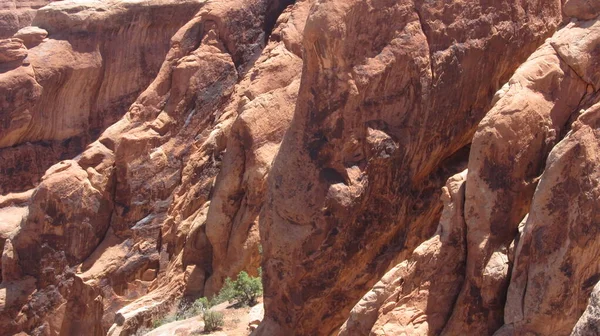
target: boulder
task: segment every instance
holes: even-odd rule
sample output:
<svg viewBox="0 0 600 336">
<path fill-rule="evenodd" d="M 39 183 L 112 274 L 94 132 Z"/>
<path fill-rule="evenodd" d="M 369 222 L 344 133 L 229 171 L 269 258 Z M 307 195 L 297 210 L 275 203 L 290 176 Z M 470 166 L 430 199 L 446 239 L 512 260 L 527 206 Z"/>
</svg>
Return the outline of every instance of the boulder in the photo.
<svg viewBox="0 0 600 336">
<path fill-rule="evenodd" d="M 25 58 L 28 54 L 27 49 L 24 44 L 22 40 L 18 38 L 0 39 L 0 63 L 6 63 L 14 61 L 19 61 Z"/>
<path fill-rule="evenodd" d="M 30 26 L 19 29 L 13 36 L 14 38 L 18 38 L 22 40 L 26 47 L 30 49 L 30 48 L 34 47 L 43 41 L 47 37 L 48 33 L 45 29 L 33 26 Z"/>
</svg>

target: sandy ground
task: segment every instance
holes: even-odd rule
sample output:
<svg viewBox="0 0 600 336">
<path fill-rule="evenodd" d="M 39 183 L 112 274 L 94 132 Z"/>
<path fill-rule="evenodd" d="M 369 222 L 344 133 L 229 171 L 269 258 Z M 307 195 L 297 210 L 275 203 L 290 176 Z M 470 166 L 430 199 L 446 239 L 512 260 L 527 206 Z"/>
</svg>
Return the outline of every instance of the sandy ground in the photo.
<svg viewBox="0 0 600 336">
<path fill-rule="evenodd" d="M 249 312 L 251 307 L 235 308 L 228 303 L 222 303 L 212 308 L 212 310 L 222 312 L 224 315 L 225 324 L 222 330 L 217 331 L 210 333 L 203 333 L 204 324 L 201 316 L 197 316 L 184 320 L 172 322 L 161 326 L 145 334 L 147 336 L 177 336 L 200 335 L 227 336 L 246 336 L 250 335 L 250 331 L 248 327 L 250 320 Z"/>
</svg>

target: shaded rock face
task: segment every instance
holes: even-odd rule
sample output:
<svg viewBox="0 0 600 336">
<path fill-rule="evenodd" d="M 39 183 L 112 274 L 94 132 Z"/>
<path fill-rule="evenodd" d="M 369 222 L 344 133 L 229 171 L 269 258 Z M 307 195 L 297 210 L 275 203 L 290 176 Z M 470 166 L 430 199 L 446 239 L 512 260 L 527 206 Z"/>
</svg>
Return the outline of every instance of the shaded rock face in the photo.
<svg viewBox="0 0 600 336">
<path fill-rule="evenodd" d="M 477 125 L 488 109 L 493 94 L 512 73 L 555 29 L 561 19 L 560 3 L 555 1 L 529 2 L 497 1 L 484 4 L 468 2 L 439 3 L 368 1 L 327 1 L 314 5 L 307 22 L 304 37 L 305 63 L 295 116 L 272 168 L 265 214 L 261 226 L 261 238 L 264 243 L 265 319 L 258 334 L 329 334 L 341 325 L 352 306 L 385 272 L 394 258 L 406 258 L 408 253 L 433 234 L 440 214 L 439 192 L 446 178 L 462 169 L 459 163 L 467 159 L 460 150 L 470 142 Z M 382 26 L 376 22 L 392 22 Z"/>
<path fill-rule="evenodd" d="M 391 335 L 401 331 L 411 334 L 566 335 L 595 334 L 598 323 L 596 318 L 597 302 L 592 290 L 596 283 L 599 264 L 595 261 L 598 249 L 594 242 L 598 202 L 597 189 L 597 143 L 599 138 L 596 129 L 598 105 L 595 50 L 598 42 L 597 19 L 587 21 L 574 21 L 561 28 L 524 62 L 493 100 L 494 105 L 480 123 L 472 141 L 465 184 L 463 211 L 466 228 L 466 253 L 464 278 L 442 286 L 447 294 L 455 292 L 457 282 L 462 287 L 455 300 L 449 300 L 443 315 L 431 315 L 426 308 L 418 315 L 410 314 L 418 300 L 410 293 L 396 294 L 420 271 L 405 274 L 394 270 L 407 266 L 401 264 L 383 278 L 386 282 L 382 292 L 377 285 L 356 305 L 350 318 L 340 330 L 340 335 L 356 330 L 355 335 Z M 420 284 L 445 278 L 443 270 Z M 436 253 L 441 253 L 451 245 L 447 243 L 437 248 Z M 413 254 L 420 255 L 421 248 L 430 244 L 426 241 Z M 461 254 L 457 253 L 451 261 L 459 263 Z M 398 312 L 402 318 L 389 318 Z M 392 302 L 391 307 L 381 302 Z M 443 265 L 453 265 L 448 260 Z M 440 327 L 432 330 L 432 324 Z"/>
<path fill-rule="evenodd" d="M 409 259 L 392 268 L 359 302 L 350 313 L 349 317 L 340 330 L 339 335 L 367 335 L 371 333 L 377 335 L 436 335 L 440 333 L 452 311 L 452 306 L 458 295 L 464 276 L 466 254 L 465 223 L 463 211 L 467 170 L 449 179 L 442 191 L 442 199 L 444 206 L 436 232 L 433 237 L 423 243 L 415 250 Z"/>
<path fill-rule="evenodd" d="M 118 120 L 144 88 L 153 80 L 168 50 L 171 36 L 186 22 L 201 5 L 201 1 L 156 1 L 140 4 L 117 1 L 81 3 L 66 1 L 53 3 L 38 10 L 33 23 L 36 27 L 27 27 L 17 31 L 11 41 L 21 40 L 28 49 L 22 48 L 18 56 L 14 47 L 7 52 L 2 52 L 7 40 L 0 43 L 0 93 L 3 97 L 0 107 L 0 156 L 4 159 L 0 164 L 0 193 L 23 191 L 36 185 L 44 171 L 59 160 L 72 158 L 83 151 L 86 145 L 97 138 L 100 132 Z"/>
</svg>

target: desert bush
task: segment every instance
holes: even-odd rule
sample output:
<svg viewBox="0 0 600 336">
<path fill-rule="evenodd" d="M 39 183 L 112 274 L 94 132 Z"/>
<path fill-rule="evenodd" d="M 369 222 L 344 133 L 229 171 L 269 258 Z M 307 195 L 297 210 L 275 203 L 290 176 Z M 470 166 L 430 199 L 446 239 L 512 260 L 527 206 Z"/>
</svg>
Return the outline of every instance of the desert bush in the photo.
<svg viewBox="0 0 600 336">
<path fill-rule="evenodd" d="M 201 297 L 194 302 L 194 306 L 199 310 L 202 312 L 203 312 L 209 309 L 213 306 L 214 306 L 213 302 L 209 300 L 205 297 Z"/>
<path fill-rule="evenodd" d="M 154 329 L 171 322 L 183 320 L 196 316 L 200 315 L 210 308 L 211 304 L 207 298 L 203 297 L 198 299 L 193 302 L 184 299 L 180 301 L 175 312 L 171 312 L 171 313 L 163 317 L 152 322 L 152 328 Z"/>
<path fill-rule="evenodd" d="M 258 297 L 262 294 L 263 289 L 261 279 L 260 277 L 252 277 L 243 271 L 238 274 L 237 280 L 233 281 L 229 278 L 226 279 L 223 287 L 215 299 L 216 302 L 234 301 L 242 305 L 256 305 Z"/>
<path fill-rule="evenodd" d="M 204 324 L 204 331 L 207 332 L 211 332 L 220 329 L 224 324 L 224 317 L 223 313 L 218 312 L 210 310 L 206 310 L 208 311 L 205 311 L 203 316 Z"/>
<path fill-rule="evenodd" d="M 176 321 L 177 320 L 175 315 L 168 315 L 170 316 L 166 316 L 157 320 L 154 320 L 152 324 L 152 328 L 155 329 L 165 324 Z"/>
<path fill-rule="evenodd" d="M 178 310 L 176 314 L 176 320 L 182 320 L 190 318 L 196 316 L 201 315 L 204 311 L 208 310 L 212 306 L 207 298 L 203 297 L 191 302 L 188 301 L 180 303 Z"/>
<path fill-rule="evenodd" d="M 184 320 L 191 317 L 195 316 L 199 314 L 199 312 L 197 313 L 193 303 L 187 300 L 181 300 L 177 308 L 177 310 L 175 314 L 175 320 L 177 321 Z"/>
</svg>

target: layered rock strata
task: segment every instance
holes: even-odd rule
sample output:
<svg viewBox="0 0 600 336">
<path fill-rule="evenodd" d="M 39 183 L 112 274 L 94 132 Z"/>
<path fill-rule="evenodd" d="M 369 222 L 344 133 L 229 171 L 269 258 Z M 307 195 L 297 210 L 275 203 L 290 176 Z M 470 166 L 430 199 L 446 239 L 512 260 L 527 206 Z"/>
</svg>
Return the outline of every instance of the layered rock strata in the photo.
<svg viewBox="0 0 600 336">
<path fill-rule="evenodd" d="M 60 160 L 72 158 L 78 154 L 106 128 L 117 121 L 141 92 L 154 79 L 169 48 L 170 37 L 194 15 L 203 2 L 199 0 L 171 1 L 156 0 L 145 2 L 115 0 L 104 2 L 87 2 L 65 1 L 55 2 L 37 10 L 33 22 L 34 26 L 21 29 L 10 39 L 0 41 L 0 128 L 0 194 L 23 191 L 36 185 L 46 169 Z M 12 46 L 7 52 L 1 52 L 7 44 Z M 19 48 L 14 46 L 19 40 L 24 44 Z"/>
</svg>

